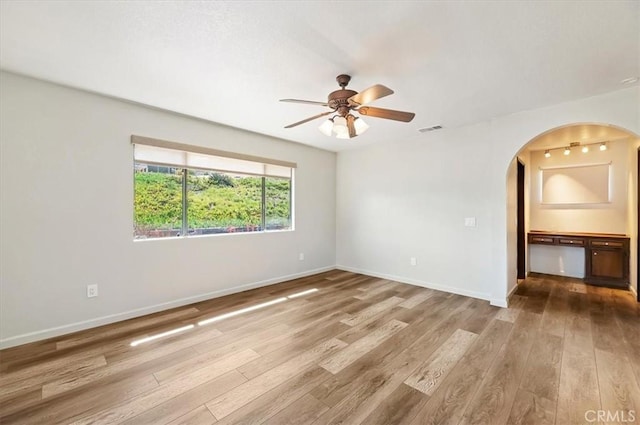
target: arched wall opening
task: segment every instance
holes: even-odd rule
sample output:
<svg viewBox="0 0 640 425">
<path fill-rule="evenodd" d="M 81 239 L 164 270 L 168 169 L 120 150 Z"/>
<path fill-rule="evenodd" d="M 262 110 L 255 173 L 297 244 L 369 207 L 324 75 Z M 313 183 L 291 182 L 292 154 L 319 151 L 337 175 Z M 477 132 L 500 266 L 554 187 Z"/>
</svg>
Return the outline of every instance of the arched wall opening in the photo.
<svg viewBox="0 0 640 425">
<path fill-rule="evenodd" d="M 532 230 L 559 232 L 605 233 L 627 234 L 630 238 L 629 285 L 637 298 L 638 282 L 638 152 L 640 146 L 640 136 L 626 128 L 610 124 L 590 122 L 575 122 L 557 126 L 544 131 L 527 141 L 511 159 L 506 171 L 506 234 L 507 298 L 517 289 L 518 244 L 517 223 L 517 191 L 516 170 L 518 162 L 525 164 L 525 181 L 524 185 L 525 205 L 524 209 L 525 261 L 526 273 L 539 272 L 564 276 L 584 277 L 584 254 L 570 249 L 560 255 L 528 246 L 525 235 Z M 601 164 L 610 163 L 610 192 L 608 202 L 557 205 L 541 203 L 541 169 L 546 168 Z M 572 147 L 569 155 L 564 155 L 564 150 L 573 143 L 581 145 Z M 606 151 L 598 149 L 603 142 L 607 147 Z M 584 146 L 590 149 L 586 152 L 581 152 Z"/>
</svg>

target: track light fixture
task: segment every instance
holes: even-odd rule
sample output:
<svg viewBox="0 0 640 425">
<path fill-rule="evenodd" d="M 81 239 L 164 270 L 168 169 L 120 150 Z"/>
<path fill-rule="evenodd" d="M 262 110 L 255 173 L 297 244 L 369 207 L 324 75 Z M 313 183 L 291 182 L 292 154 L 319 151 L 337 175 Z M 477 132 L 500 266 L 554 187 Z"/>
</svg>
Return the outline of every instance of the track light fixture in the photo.
<svg viewBox="0 0 640 425">
<path fill-rule="evenodd" d="M 545 158 L 549 158 L 552 156 L 552 152 L 558 150 L 563 150 L 563 155 L 567 156 L 571 154 L 571 149 L 574 147 L 581 147 L 581 151 L 584 153 L 588 153 L 590 150 L 590 146 L 599 146 L 599 151 L 606 151 L 608 147 L 606 142 L 599 142 L 586 144 L 582 144 L 578 142 L 575 142 L 565 147 L 545 149 L 544 154 Z"/>
</svg>

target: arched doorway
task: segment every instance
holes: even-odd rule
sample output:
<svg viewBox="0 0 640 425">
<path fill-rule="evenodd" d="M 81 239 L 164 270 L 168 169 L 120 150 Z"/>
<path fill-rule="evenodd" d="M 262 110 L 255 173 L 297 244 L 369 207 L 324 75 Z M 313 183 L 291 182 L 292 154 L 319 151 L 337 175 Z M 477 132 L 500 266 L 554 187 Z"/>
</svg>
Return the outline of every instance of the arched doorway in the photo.
<svg viewBox="0 0 640 425">
<path fill-rule="evenodd" d="M 527 273 L 532 271 L 565 276 L 581 277 L 580 268 L 584 271 L 585 263 L 580 261 L 581 254 L 575 250 L 557 251 L 550 254 L 528 246 L 523 249 L 522 240 L 530 230 L 569 232 L 625 234 L 630 237 L 629 280 L 631 290 L 637 294 L 638 246 L 638 149 L 640 145 L 640 137 L 632 132 L 612 125 L 595 123 L 573 123 L 556 127 L 543 132 L 529 140 L 512 159 L 507 172 L 507 294 L 512 294 L 517 287 L 518 273 L 523 263 Z M 600 184 L 606 191 L 606 199 L 587 199 L 584 203 L 578 199 L 570 199 L 565 203 L 556 199 L 549 203 L 542 199 L 543 170 L 564 167 L 594 166 L 609 163 L 610 174 L 600 179 L 608 178 L 609 185 Z M 519 184 L 517 177 L 519 164 L 526 168 L 524 182 Z M 525 209 L 518 214 L 518 194 L 524 199 Z M 584 173 L 591 180 L 594 168 Z M 595 187 L 591 183 L 583 185 L 595 192 Z M 570 197 L 574 195 L 575 190 L 564 194 Z M 525 259 L 521 258 L 524 251 Z"/>
</svg>

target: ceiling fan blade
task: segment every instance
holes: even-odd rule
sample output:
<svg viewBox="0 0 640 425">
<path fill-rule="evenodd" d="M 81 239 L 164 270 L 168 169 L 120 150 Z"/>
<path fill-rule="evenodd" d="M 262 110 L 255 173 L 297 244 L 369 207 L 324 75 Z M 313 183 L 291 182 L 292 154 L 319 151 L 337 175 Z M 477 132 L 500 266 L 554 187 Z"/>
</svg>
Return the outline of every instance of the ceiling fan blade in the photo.
<svg viewBox="0 0 640 425">
<path fill-rule="evenodd" d="M 362 115 L 374 117 L 388 119 L 405 122 L 410 122 L 415 117 L 415 113 L 394 110 L 372 107 L 361 107 L 356 110 Z"/>
<path fill-rule="evenodd" d="M 313 116 L 308 118 L 289 125 L 285 126 L 285 128 L 291 128 L 305 123 L 330 114 L 334 113 L 333 109 L 330 111 L 319 114 Z"/>
<path fill-rule="evenodd" d="M 281 102 L 300 103 L 305 104 L 309 104 L 323 106 L 328 106 L 328 103 L 326 102 L 313 101 L 294 99 L 280 99 Z"/>
<path fill-rule="evenodd" d="M 349 104 L 353 106 L 358 106 L 367 104 L 373 101 L 392 94 L 395 92 L 384 85 L 377 84 L 364 90 L 356 95 L 352 96 L 348 99 Z"/>
<path fill-rule="evenodd" d="M 347 125 L 349 136 L 349 138 L 353 138 L 357 136 L 354 124 L 355 118 L 353 115 L 349 114 L 346 118 L 347 118 Z"/>
</svg>

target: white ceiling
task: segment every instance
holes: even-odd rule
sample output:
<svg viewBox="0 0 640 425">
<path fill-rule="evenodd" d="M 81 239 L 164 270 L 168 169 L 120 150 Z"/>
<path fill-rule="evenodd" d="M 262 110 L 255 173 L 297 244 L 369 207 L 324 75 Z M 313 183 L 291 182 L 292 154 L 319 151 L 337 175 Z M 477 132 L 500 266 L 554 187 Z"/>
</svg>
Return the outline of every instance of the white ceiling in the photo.
<svg viewBox="0 0 640 425">
<path fill-rule="evenodd" d="M 620 80 L 640 75 L 640 1 L 399 2 L 365 1 L 354 2 L 268 1 L 219 2 L 5 1 L 0 2 L 0 68 L 334 151 L 385 141 L 397 141 L 428 136 L 416 130 L 438 124 L 451 128 L 516 112 L 624 88 Z M 359 91 L 379 82 L 395 90 L 395 94 L 375 102 L 375 106 L 416 112 L 416 118 L 408 124 L 368 117 L 369 132 L 352 140 L 330 139 L 316 130 L 322 119 L 289 130 L 282 127 L 325 110 L 319 106 L 278 103 L 281 97 L 324 101 L 328 93 L 338 88 L 334 77 L 343 72 L 354 76 L 349 88 Z"/>
</svg>

